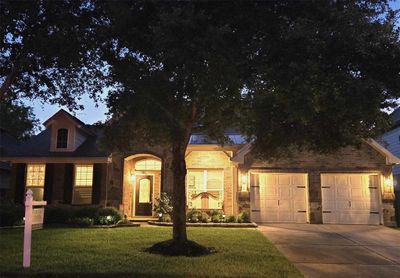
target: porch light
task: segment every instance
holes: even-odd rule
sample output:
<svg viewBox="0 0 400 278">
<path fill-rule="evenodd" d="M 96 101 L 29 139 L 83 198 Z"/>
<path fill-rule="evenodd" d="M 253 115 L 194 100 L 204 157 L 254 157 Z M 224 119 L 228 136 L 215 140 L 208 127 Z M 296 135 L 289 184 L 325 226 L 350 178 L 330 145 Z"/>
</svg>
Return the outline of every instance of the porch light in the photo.
<svg viewBox="0 0 400 278">
<path fill-rule="evenodd" d="M 393 181 L 392 177 L 386 177 L 385 176 L 384 181 L 385 192 L 392 192 L 393 190 Z"/>
<path fill-rule="evenodd" d="M 241 181 L 241 191 L 243 192 L 247 192 L 248 190 L 248 188 L 247 183 L 248 179 L 246 174 L 242 174 Z"/>
</svg>

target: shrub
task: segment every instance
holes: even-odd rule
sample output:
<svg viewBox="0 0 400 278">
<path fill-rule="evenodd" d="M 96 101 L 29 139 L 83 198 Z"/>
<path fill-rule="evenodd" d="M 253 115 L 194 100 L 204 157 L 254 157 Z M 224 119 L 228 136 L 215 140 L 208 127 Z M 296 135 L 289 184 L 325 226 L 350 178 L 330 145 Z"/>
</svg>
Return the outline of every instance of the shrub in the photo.
<svg viewBox="0 0 400 278">
<path fill-rule="evenodd" d="M 193 223 L 198 223 L 199 221 L 198 215 L 194 215 L 190 218 L 190 222 Z"/>
<path fill-rule="evenodd" d="M 240 213 L 238 217 L 238 222 L 241 223 L 250 223 L 251 221 L 250 222 L 250 217 L 248 211 L 244 211 Z"/>
<path fill-rule="evenodd" d="M 86 217 L 76 217 L 71 219 L 67 221 L 67 223 L 80 226 L 85 227 L 93 225 L 94 221 L 92 218 Z"/>
<path fill-rule="evenodd" d="M 160 196 L 160 198 L 156 198 L 156 203 L 153 210 L 157 213 L 157 215 L 161 214 L 162 216 L 160 217 L 164 217 L 164 215 L 168 215 L 171 220 L 172 212 L 173 212 L 172 199 L 167 192 L 162 192 Z M 162 219 L 160 218 L 159 220 L 161 221 Z M 163 221 L 161 222 L 165 222 L 167 221 Z"/>
<path fill-rule="evenodd" d="M 0 226 L 11 226 L 21 224 L 23 220 L 24 214 L 24 206 L 16 204 L 2 204 L 4 205 L 0 205 Z"/>
<path fill-rule="evenodd" d="M 107 207 L 103 208 L 99 206 L 88 206 L 78 207 L 67 205 L 50 205 L 45 207 L 44 224 L 80 224 L 78 223 L 71 223 L 76 221 L 72 219 L 84 219 L 88 218 L 92 220 L 92 224 L 103 225 L 117 224 L 123 219 L 122 214 L 116 209 L 112 207 Z M 81 220 L 77 220 L 78 222 Z"/>
<path fill-rule="evenodd" d="M 171 216 L 168 214 L 164 214 L 160 217 L 160 221 L 163 222 L 172 222 Z"/>
<path fill-rule="evenodd" d="M 231 216 L 227 216 L 225 221 L 228 223 L 235 223 L 237 221 L 235 216 L 233 215 L 229 215 Z"/>
<path fill-rule="evenodd" d="M 75 207 L 64 205 L 47 205 L 49 206 L 45 206 L 44 221 L 45 224 L 66 224 L 69 220 L 75 216 Z"/>
<path fill-rule="evenodd" d="M 76 207 L 76 211 L 74 215 L 74 216 L 79 218 L 83 217 L 87 217 L 93 219 L 97 219 L 99 215 L 100 207 L 101 206 L 78 206 L 80 207 Z"/>
<path fill-rule="evenodd" d="M 217 223 L 221 222 L 223 218 L 222 215 L 223 215 L 221 211 L 217 210 L 215 210 L 211 212 L 211 221 L 215 223 Z"/>
<path fill-rule="evenodd" d="M 210 221 L 209 216 L 207 213 L 203 212 L 202 212 L 200 216 L 199 221 L 203 223 L 208 223 Z"/>
<path fill-rule="evenodd" d="M 97 218 L 94 218 L 95 222 L 95 224 L 102 225 L 106 225 L 115 224 L 119 223 L 122 219 L 123 218 L 121 213 L 116 209 L 113 207 L 106 207 L 104 208 L 99 208 L 97 214 L 98 214 Z"/>
<path fill-rule="evenodd" d="M 189 222 L 192 222 L 192 219 L 195 218 L 197 219 L 197 223 L 201 217 L 202 212 L 199 210 L 195 209 L 191 209 L 191 210 L 187 212 L 186 216 L 186 220 Z"/>
</svg>

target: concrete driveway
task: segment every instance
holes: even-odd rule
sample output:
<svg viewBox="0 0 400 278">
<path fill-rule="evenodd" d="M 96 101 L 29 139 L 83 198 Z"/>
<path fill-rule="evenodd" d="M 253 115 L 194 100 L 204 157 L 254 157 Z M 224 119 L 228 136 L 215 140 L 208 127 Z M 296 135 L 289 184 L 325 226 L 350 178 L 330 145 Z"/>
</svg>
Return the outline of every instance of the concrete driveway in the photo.
<svg viewBox="0 0 400 278">
<path fill-rule="evenodd" d="M 293 263 L 307 277 L 393 277 L 400 277 L 400 230 L 396 230 L 381 226 L 353 225 L 335 225 L 291 224 L 272 224 L 270 225 L 260 225 L 258 229 Z"/>
</svg>

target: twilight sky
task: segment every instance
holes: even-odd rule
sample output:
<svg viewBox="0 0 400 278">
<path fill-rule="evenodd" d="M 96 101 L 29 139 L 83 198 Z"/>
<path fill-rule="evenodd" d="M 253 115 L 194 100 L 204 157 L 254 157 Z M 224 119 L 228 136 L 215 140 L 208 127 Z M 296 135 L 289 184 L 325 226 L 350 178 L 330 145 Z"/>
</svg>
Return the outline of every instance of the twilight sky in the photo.
<svg viewBox="0 0 400 278">
<path fill-rule="evenodd" d="M 78 103 L 84 105 L 84 110 L 75 111 L 75 116 L 84 122 L 88 124 L 94 123 L 98 121 L 102 121 L 106 119 L 107 108 L 104 102 L 99 102 L 97 108 L 93 101 L 87 95 Z M 57 105 L 43 104 L 38 101 L 31 101 L 27 100 L 29 101 L 25 101 L 26 105 L 33 107 L 33 110 L 36 116 L 40 121 L 42 123 L 50 117 L 55 113 L 61 108 L 68 110 L 67 108 Z M 390 6 L 394 9 L 400 9 L 400 0 L 395 0 L 390 2 Z"/>
</svg>

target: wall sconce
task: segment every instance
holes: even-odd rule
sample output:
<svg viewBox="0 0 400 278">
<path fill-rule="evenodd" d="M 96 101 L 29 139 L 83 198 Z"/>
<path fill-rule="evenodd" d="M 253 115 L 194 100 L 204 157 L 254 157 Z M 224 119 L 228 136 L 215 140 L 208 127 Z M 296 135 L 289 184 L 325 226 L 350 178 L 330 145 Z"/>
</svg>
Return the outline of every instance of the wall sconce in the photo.
<svg viewBox="0 0 400 278">
<path fill-rule="evenodd" d="M 241 179 L 241 191 L 244 192 L 248 192 L 248 185 L 247 187 L 248 182 L 248 178 L 246 174 L 242 174 Z"/>
<path fill-rule="evenodd" d="M 384 177 L 384 190 L 385 192 L 389 192 L 389 193 L 393 192 L 394 185 L 393 184 L 393 180 L 392 176 L 388 177 Z"/>
</svg>

